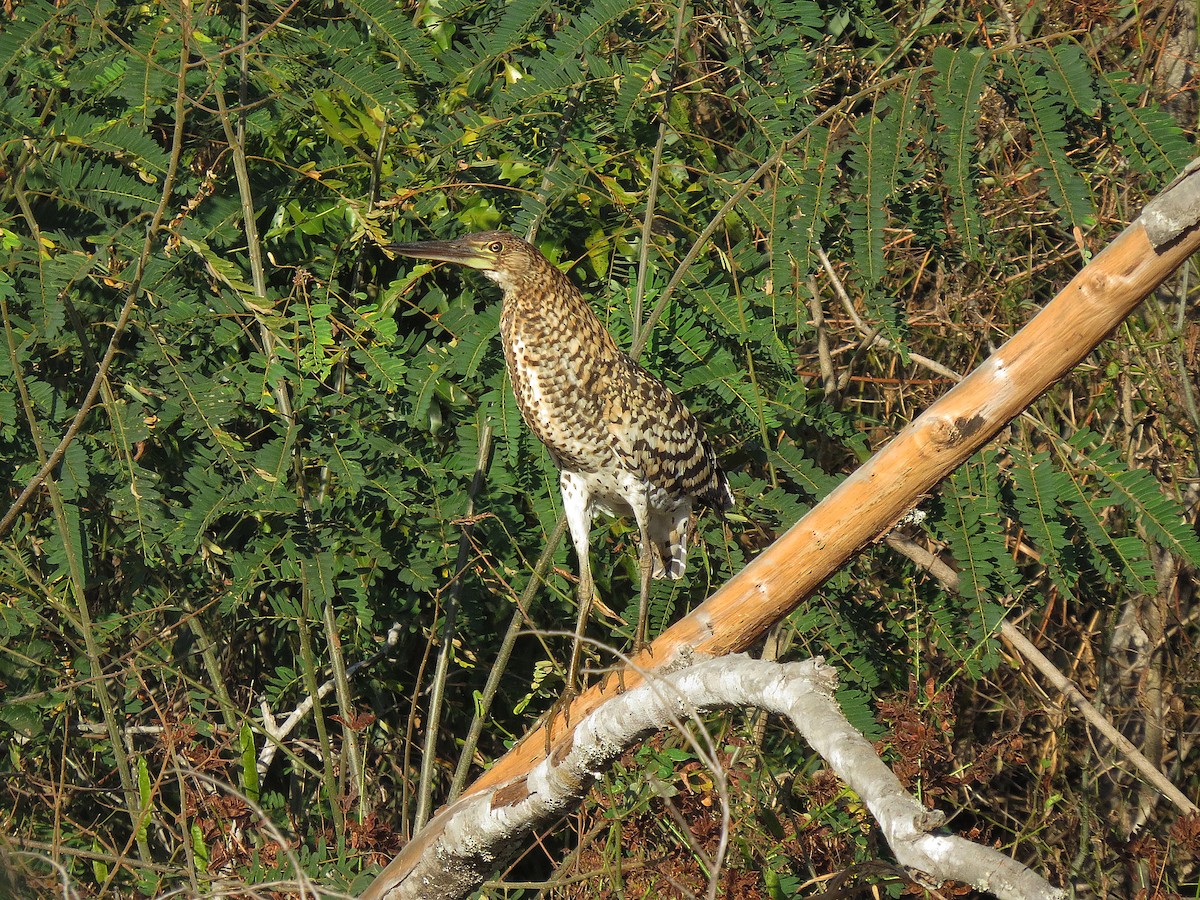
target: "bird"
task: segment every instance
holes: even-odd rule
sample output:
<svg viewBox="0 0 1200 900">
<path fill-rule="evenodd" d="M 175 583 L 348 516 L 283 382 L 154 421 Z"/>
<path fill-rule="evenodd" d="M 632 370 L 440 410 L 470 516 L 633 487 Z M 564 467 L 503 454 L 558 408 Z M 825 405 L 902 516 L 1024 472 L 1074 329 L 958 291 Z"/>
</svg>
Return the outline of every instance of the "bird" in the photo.
<svg viewBox="0 0 1200 900">
<path fill-rule="evenodd" d="M 578 679 L 580 646 L 594 594 L 590 557 L 590 530 L 595 513 L 634 518 L 640 532 L 640 601 L 634 648 L 645 647 L 650 577 L 678 579 L 684 574 L 693 509 L 709 508 L 721 514 L 734 506 L 729 482 L 699 421 L 667 386 L 621 349 L 575 284 L 530 243 L 507 231 L 486 231 L 451 240 L 388 244 L 384 248 L 406 257 L 447 262 L 479 271 L 502 289 L 500 335 L 509 379 L 524 422 L 545 446 L 558 469 L 563 506 L 579 567 L 577 624 L 567 677 L 568 692 Z"/>
</svg>

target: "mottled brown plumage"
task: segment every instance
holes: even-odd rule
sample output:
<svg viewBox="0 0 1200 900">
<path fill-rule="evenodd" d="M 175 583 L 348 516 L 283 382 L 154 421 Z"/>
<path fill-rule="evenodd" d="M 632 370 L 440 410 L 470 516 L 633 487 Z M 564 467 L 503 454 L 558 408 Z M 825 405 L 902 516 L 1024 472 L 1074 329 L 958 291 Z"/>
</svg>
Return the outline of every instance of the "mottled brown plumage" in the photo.
<svg viewBox="0 0 1200 900">
<path fill-rule="evenodd" d="M 480 270 L 502 288 L 501 337 L 509 375 L 524 421 L 546 446 L 559 468 L 565 510 L 581 567 L 579 637 L 591 598 L 592 586 L 588 546 L 591 517 L 596 509 L 614 515 L 632 515 L 638 523 L 642 539 L 642 593 L 637 642 L 644 641 L 649 576 L 679 578 L 684 571 L 691 514 L 695 505 L 727 510 L 733 503 L 727 480 L 699 423 L 668 388 L 621 350 L 573 283 L 530 244 L 507 232 L 484 232 L 449 241 L 391 245 L 390 249 L 407 256 L 452 262 Z"/>
</svg>

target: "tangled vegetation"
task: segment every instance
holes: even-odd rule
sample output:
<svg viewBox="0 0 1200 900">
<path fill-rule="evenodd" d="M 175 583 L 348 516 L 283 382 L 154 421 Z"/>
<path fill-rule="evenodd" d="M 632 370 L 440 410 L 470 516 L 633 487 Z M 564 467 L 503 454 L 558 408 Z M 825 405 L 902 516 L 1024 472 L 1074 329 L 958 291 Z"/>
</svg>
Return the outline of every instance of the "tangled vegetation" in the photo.
<svg viewBox="0 0 1200 900">
<path fill-rule="evenodd" d="M 391 260 L 378 244 L 502 227 L 528 235 L 586 291 L 622 346 L 647 335 L 642 361 L 683 395 L 716 444 L 738 502 L 728 519 L 703 518 L 685 581 L 654 586 L 652 629 L 698 602 L 1036 311 L 1194 154 L 1197 112 L 1195 5 L 1050 1 L 1030 6 L 794 0 L 646 6 L 629 0 L 363 0 L 302 4 L 7 0 L 0 9 L 0 314 L 0 454 L 8 470 L 0 512 L 0 830 L 6 867 L 36 896 L 292 896 L 308 881 L 332 895 L 358 891 L 411 834 L 419 807 L 445 799 L 499 647 L 514 615 L 526 626 L 462 772 L 496 758 L 560 693 L 567 637 L 574 615 L 571 553 L 560 541 L 544 588 L 525 590 L 561 511 L 552 461 L 519 421 L 496 340 L 499 309 L 495 287 L 464 272 Z M 956 831 L 997 845 L 1084 897 L 1196 897 L 1200 822 L 1176 816 L 995 634 L 1002 618 L 1014 621 L 1193 799 L 1200 793 L 1200 620 L 1194 615 L 1200 444 L 1194 288 L 1186 273 L 928 499 L 909 534 L 959 571 L 955 592 L 886 547 L 871 548 L 800 608 L 776 634 L 783 654 L 822 654 L 841 671 L 843 704 L 921 797 L 952 813 Z M 889 864 L 862 807 L 789 736 L 755 716 L 711 722 L 728 774 L 735 833 L 719 882 L 727 897 L 817 897 L 866 885 L 915 892 Z M 712 780 L 676 734 L 631 753 L 579 817 L 547 836 L 489 896 L 584 896 L 680 896 L 703 887 L 721 821 Z M 593 636 L 621 646 L 637 613 L 636 527 L 622 520 L 597 524 L 593 571 L 613 617 L 593 622 Z M 436 654 L 449 636 L 453 649 L 440 716 L 429 712 Z"/>
</svg>

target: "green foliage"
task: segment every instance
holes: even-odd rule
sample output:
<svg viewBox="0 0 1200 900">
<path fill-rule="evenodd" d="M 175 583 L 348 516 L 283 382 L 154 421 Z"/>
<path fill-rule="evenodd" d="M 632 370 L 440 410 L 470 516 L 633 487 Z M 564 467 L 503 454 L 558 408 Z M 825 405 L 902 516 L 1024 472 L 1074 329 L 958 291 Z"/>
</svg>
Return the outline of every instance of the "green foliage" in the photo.
<svg viewBox="0 0 1200 900">
<path fill-rule="evenodd" d="M 1061 71 L 1056 65 L 1046 66 L 1046 61 L 1055 59 L 1052 54 L 1040 49 L 1031 54 L 1015 54 L 1009 58 L 1005 71 L 1006 80 L 1018 96 L 1032 143 L 1034 163 L 1041 169 L 1041 177 L 1053 202 L 1059 209 L 1066 226 L 1089 226 L 1094 206 L 1086 182 L 1070 162 L 1068 151 L 1069 136 L 1066 130 L 1067 108 L 1064 101 L 1075 100 L 1075 91 L 1061 92 Z"/>
<path fill-rule="evenodd" d="M 730 577 L 945 387 L 912 361 L 921 356 L 966 370 L 1076 270 L 1077 239 L 1098 250 L 1138 196 L 1169 179 L 1190 153 L 1190 137 L 1124 68 L 1141 61 L 1118 42 L 1079 43 L 1048 19 L 1010 24 L 992 10 L 785 0 L 684 9 L 622 0 L 437 0 L 412 6 L 377 0 L 277 11 L 214 5 L 29 2 L 0 12 L 0 247 L 0 456 L 10 463 L 0 547 L 0 720 L 7 831 L 33 847 L 62 847 L 67 876 L 88 894 L 228 891 L 228 872 L 251 884 L 306 873 L 338 888 L 366 878 L 411 828 L 418 736 L 428 729 L 428 666 L 458 577 L 459 625 L 439 766 L 450 769 L 502 637 L 560 509 L 554 465 L 521 422 L 504 374 L 495 286 L 463 272 L 390 260 L 377 244 L 498 226 L 526 232 L 589 294 L 620 343 L 651 321 L 643 362 L 680 392 L 716 442 L 739 502 L 727 521 L 702 517 L 685 581 L 654 586 L 651 623 L 662 628 Z M 1156 560 L 1200 565 L 1184 477 L 1195 471 L 1185 393 L 1164 374 L 1116 394 L 1114 365 L 1063 384 L 1004 445 L 980 454 L 924 503 L 924 534 L 958 570 L 959 591 L 946 591 L 882 548 L 859 558 L 791 617 L 795 653 L 825 654 L 842 672 L 844 702 L 856 726 L 883 740 L 876 702 L 925 678 L 984 689 L 1005 677 L 995 633 L 1003 614 L 1050 604 L 1064 622 L 1109 621 L 1157 589 Z M 492 707 L 478 759 L 495 758 L 560 691 L 564 638 L 525 639 Z M 638 587 L 630 522 L 598 522 L 593 565 L 605 603 L 630 621 Z M 561 546 L 528 614 L 531 627 L 560 631 L 573 621 L 573 553 Z M 781 838 L 771 849 L 741 847 L 772 896 L 796 896 L 799 846 Z M 1150 316 L 1136 324 L 1145 371 L 1171 373 L 1158 356 L 1185 337 Z M 862 810 L 839 797 L 812 826 L 858 828 Z M 861 831 L 828 864 L 850 866 L 876 852 Z M 323 684 L 333 685 L 285 736 L 274 729 Z M 645 751 L 663 781 L 687 754 Z M 592 637 L 620 645 L 627 630 L 602 619 Z M 831 349 L 836 387 L 823 384 L 818 340 Z M 496 443 L 476 486 L 478 449 L 490 429 Z M 809 765 L 779 745 L 766 764 Z M 996 840 L 1020 840 L 1016 819 L 995 826 Z M 22 495 L 66 437 L 50 476 Z M 638 785 L 628 807 L 649 811 L 650 792 Z M 749 822 L 765 823 L 772 804 L 755 804 Z"/>
<path fill-rule="evenodd" d="M 953 219 L 965 256 L 973 259 L 980 254 L 981 225 L 976 181 L 973 170 L 974 150 L 977 140 L 976 131 L 982 109 L 980 99 L 992 57 L 991 53 L 979 47 L 956 51 L 946 47 L 937 47 L 932 54 L 932 61 L 940 77 L 933 82 L 931 89 L 942 124 L 938 144 L 945 161 L 946 183 L 956 214 Z"/>
</svg>

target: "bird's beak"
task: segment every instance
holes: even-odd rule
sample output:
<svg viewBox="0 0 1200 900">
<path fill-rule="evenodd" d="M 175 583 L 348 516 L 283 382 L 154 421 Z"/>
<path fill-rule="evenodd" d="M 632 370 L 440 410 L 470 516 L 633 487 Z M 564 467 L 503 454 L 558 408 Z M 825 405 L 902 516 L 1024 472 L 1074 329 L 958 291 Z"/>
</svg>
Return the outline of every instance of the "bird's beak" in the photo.
<svg viewBox="0 0 1200 900">
<path fill-rule="evenodd" d="M 386 250 L 405 256 L 453 263 L 477 269 L 489 268 L 493 260 L 477 247 L 462 240 L 453 241 L 434 241 L 383 245 Z"/>
</svg>

